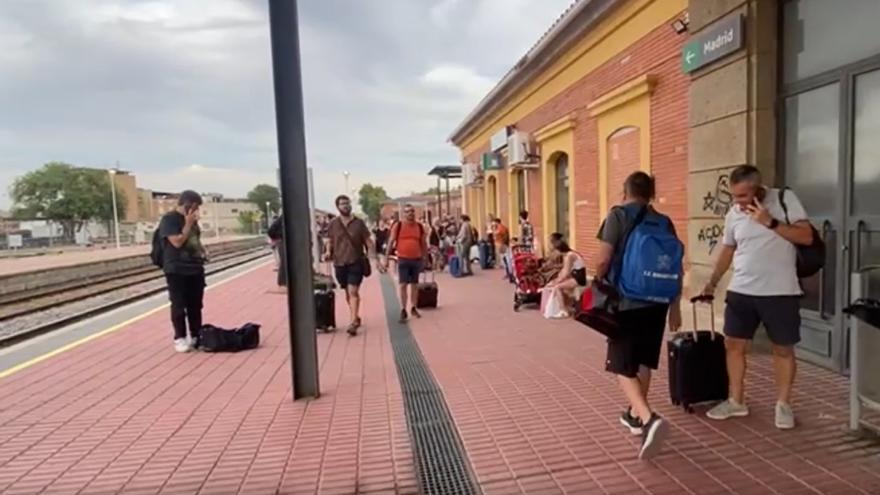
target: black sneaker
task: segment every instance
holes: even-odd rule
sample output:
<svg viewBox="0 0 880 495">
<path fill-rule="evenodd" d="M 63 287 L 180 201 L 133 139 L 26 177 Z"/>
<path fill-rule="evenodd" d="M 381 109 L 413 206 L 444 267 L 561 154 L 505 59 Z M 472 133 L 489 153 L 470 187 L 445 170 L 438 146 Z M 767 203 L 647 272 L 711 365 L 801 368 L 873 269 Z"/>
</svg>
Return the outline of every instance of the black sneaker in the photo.
<svg viewBox="0 0 880 495">
<path fill-rule="evenodd" d="M 411 315 L 416 318 L 421 318 L 421 314 L 420 313 L 416 307 L 412 307 L 410 313 Z"/>
<path fill-rule="evenodd" d="M 652 414 L 651 419 L 643 426 L 643 436 L 641 445 L 638 456 L 639 459 L 646 460 L 651 458 L 657 454 L 661 449 L 666 436 L 668 432 L 668 426 L 664 420 L 656 414 Z"/>
<path fill-rule="evenodd" d="M 632 435 L 641 435 L 643 432 L 643 425 L 641 419 L 637 417 L 631 416 L 631 408 L 628 408 L 620 417 L 620 422 L 624 427 L 628 428 Z"/>
<path fill-rule="evenodd" d="M 408 314 L 407 314 L 406 310 L 401 310 L 399 320 L 400 323 L 403 323 L 407 322 L 408 318 Z"/>
</svg>

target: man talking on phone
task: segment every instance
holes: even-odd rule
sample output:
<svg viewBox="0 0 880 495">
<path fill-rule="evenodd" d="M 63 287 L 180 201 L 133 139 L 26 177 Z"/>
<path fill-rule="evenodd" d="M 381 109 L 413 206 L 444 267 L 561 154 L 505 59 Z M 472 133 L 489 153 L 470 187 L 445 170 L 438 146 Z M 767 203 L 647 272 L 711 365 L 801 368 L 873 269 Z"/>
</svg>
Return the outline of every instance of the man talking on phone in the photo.
<svg viewBox="0 0 880 495">
<path fill-rule="evenodd" d="M 166 278 L 171 306 L 171 319 L 174 330 L 174 350 L 183 353 L 196 349 L 198 343 L 198 335 L 202 322 L 202 312 L 205 283 L 205 275 L 204 264 L 207 258 L 207 253 L 200 240 L 199 209 L 203 202 L 199 194 L 191 190 L 185 190 L 180 195 L 176 209 L 164 214 L 159 225 L 159 235 L 162 241 L 163 269 Z M 187 322 L 189 326 L 189 336 L 187 336 Z"/>
<path fill-rule="evenodd" d="M 755 166 L 745 165 L 732 170 L 729 181 L 734 202 L 726 216 L 722 245 L 717 256 L 713 273 L 702 293 L 709 295 L 714 294 L 717 284 L 732 264 L 735 270 L 727 292 L 724 327 L 730 398 L 708 411 L 707 416 L 718 421 L 750 414 L 744 398 L 744 381 L 747 353 L 757 328 L 763 323 L 771 343 L 777 390 L 777 401 L 775 409 L 775 426 L 780 429 L 794 429 L 795 419 L 790 400 L 796 369 L 794 347 L 800 340 L 800 300 L 802 293 L 796 269 L 796 245 L 810 245 L 813 241 L 813 233 L 805 209 L 792 191 L 766 188 L 763 184 L 759 170 Z"/>
</svg>

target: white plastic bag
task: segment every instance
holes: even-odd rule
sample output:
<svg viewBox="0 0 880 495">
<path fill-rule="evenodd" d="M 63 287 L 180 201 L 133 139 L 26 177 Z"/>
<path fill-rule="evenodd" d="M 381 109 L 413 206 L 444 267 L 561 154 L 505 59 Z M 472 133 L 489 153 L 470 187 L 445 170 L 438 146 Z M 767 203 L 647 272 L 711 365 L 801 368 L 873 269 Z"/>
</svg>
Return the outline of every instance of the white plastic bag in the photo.
<svg viewBox="0 0 880 495">
<path fill-rule="evenodd" d="M 544 288 L 542 296 L 542 310 L 543 316 L 547 319 L 561 319 L 568 318 L 569 314 L 564 308 L 562 300 L 562 295 L 559 289 L 555 288 Z"/>
</svg>

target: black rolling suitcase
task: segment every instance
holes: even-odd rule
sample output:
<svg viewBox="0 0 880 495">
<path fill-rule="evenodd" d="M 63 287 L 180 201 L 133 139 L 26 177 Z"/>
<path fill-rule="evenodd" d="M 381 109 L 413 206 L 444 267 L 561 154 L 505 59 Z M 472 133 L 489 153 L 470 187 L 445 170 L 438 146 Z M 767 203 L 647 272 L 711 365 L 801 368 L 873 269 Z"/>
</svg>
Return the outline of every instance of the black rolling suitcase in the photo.
<svg viewBox="0 0 880 495">
<path fill-rule="evenodd" d="M 335 330 L 336 326 L 335 315 L 335 294 L 332 289 L 322 288 L 316 288 L 314 292 L 315 308 L 316 326 L 318 330 L 330 331 Z"/>
<path fill-rule="evenodd" d="M 692 406 L 697 403 L 727 400 L 729 386 L 726 362 L 724 336 L 715 332 L 713 296 L 700 296 L 691 299 L 694 322 L 694 332 L 680 331 L 667 343 L 668 353 L 669 383 L 671 400 L 674 405 L 681 405 L 687 412 L 693 412 Z M 707 302 L 712 308 L 711 315 L 712 321 L 711 330 L 697 330 L 696 303 Z"/>
<path fill-rule="evenodd" d="M 427 281 L 427 271 L 425 277 L 425 281 L 418 284 L 418 298 L 416 306 L 420 309 L 425 308 L 437 308 L 438 304 L 439 287 L 436 282 L 433 270 L 431 270 L 431 282 Z"/>
</svg>

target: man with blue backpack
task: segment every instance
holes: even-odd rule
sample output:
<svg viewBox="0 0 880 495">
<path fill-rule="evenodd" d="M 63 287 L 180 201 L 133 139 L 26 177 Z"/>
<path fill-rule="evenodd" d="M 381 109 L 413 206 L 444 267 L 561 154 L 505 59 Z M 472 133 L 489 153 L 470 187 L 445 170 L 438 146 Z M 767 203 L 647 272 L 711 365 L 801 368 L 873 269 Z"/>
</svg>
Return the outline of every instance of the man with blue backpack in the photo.
<svg viewBox="0 0 880 495">
<path fill-rule="evenodd" d="M 680 299 L 683 271 L 683 245 L 677 236 L 672 221 L 666 216 L 656 211 L 651 204 L 655 194 L 654 178 L 643 172 L 635 172 L 626 179 L 624 186 L 624 204 L 612 208 L 599 230 L 600 245 L 596 269 L 596 279 L 605 285 L 613 298 L 618 329 L 608 340 L 606 370 L 618 376 L 619 383 L 629 403 L 629 408 L 621 415 L 620 422 L 634 434 L 643 435 L 638 458 L 647 459 L 659 452 L 668 429 L 666 422 L 650 408 L 647 397 L 652 371 L 657 369 L 667 320 L 672 331 L 677 331 L 681 325 Z"/>
</svg>

